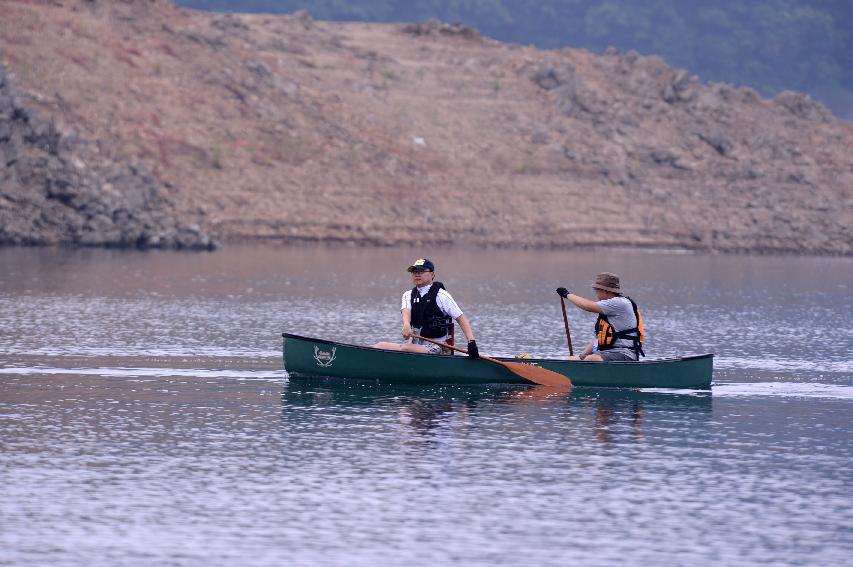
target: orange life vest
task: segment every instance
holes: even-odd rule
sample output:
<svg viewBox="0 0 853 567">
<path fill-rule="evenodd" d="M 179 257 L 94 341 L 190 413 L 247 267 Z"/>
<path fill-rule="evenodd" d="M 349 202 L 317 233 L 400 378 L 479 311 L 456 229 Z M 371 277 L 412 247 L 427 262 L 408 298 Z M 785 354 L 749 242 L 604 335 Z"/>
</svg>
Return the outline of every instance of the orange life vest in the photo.
<svg viewBox="0 0 853 567">
<path fill-rule="evenodd" d="M 622 296 L 630 301 L 637 321 L 637 326 L 617 332 L 604 314 L 600 314 L 595 324 L 595 330 L 597 341 L 599 351 L 617 348 L 614 344 L 618 339 L 623 339 L 632 342 L 632 347 L 617 347 L 620 348 L 629 348 L 637 353 L 638 356 L 645 356 L 642 346 L 644 339 L 644 330 L 643 319 L 635 302 L 629 296 Z"/>
</svg>

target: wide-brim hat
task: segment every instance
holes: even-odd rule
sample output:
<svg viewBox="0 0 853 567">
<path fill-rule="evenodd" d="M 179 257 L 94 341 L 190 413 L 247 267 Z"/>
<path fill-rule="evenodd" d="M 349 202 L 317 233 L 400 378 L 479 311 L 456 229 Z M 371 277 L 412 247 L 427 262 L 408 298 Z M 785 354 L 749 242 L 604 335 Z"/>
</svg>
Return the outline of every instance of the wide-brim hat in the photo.
<svg viewBox="0 0 853 567">
<path fill-rule="evenodd" d="M 429 259 L 421 258 L 414 261 L 407 269 L 408 272 L 421 271 L 429 271 L 434 272 L 435 270 L 434 265 Z"/>
<path fill-rule="evenodd" d="M 591 285 L 592 288 L 617 294 L 622 294 L 619 277 L 615 274 L 607 272 L 597 274 L 595 280 Z"/>
</svg>

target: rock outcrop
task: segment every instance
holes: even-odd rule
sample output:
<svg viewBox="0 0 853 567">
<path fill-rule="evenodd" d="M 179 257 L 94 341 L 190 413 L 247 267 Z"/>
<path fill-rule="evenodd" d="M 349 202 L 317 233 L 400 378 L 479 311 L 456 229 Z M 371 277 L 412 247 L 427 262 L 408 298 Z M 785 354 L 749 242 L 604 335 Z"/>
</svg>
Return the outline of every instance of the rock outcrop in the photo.
<svg viewBox="0 0 853 567">
<path fill-rule="evenodd" d="M 0 243 L 39 245 L 61 243 L 91 246 L 114 246 L 118 247 L 212 249 L 214 242 L 196 226 L 186 226 L 176 219 L 173 208 L 153 177 L 141 166 L 121 162 L 112 155 L 108 144 L 94 144 L 86 141 L 72 128 L 61 132 L 52 121 L 42 121 L 26 108 L 10 83 L 4 67 L 0 65 L 0 194 Z"/>
<path fill-rule="evenodd" d="M 7 70 L 0 102 L 0 152 L 6 165 L 0 172 L 0 237 L 5 242 L 207 247 L 212 240 L 343 241 L 366 245 L 437 244 L 520 247 L 626 246 L 707 250 L 853 255 L 853 128 L 804 95 L 789 92 L 765 101 L 753 89 L 704 83 L 686 71 L 672 68 L 659 58 L 612 50 L 600 55 L 573 49 L 550 51 L 496 42 L 467 27 L 436 22 L 395 25 L 320 22 L 304 11 L 290 16 L 211 14 L 177 8 L 165 0 L 5 2 L 0 20 L 0 57 Z"/>
</svg>

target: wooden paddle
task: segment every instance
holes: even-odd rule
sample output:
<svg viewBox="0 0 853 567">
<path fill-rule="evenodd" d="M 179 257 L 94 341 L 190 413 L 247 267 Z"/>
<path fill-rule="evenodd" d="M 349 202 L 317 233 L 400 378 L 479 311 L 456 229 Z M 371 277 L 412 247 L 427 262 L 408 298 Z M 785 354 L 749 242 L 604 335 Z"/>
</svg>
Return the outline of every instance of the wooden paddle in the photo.
<svg viewBox="0 0 853 567">
<path fill-rule="evenodd" d="M 527 364 L 501 361 L 487 356 L 480 355 L 479 358 L 502 366 L 517 375 L 531 382 L 547 386 L 558 387 L 562 387 L 571 386 L 571 382 L 567 376 L 539 367 Z M 417 335 L 412 335 L 413 337 L 456 351 L 467 354 L 466 350 L 428 338 Z"/>
<path fill-rule="evenodd" d="M 573 351 L 572 342 L 570 334 L 569 325 L 565 303 L 565 299 L 560 295 L 561 302 L 562 312 L 568 345 L 570 356 L 573 356 Z"/>
</svg>

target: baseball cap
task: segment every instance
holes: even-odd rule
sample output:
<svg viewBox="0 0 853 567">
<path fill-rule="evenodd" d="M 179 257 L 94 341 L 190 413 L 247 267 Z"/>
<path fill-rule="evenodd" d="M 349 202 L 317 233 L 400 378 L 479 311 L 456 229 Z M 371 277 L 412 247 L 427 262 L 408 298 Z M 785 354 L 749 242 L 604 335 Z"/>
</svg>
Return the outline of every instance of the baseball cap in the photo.
<svg viewBox="0 0 853 567">
<path fill-rule="evenodd" d="M 420 258 L 413 262 L 411 266 L 406 270 L 409 272 L 420 271 L 418 272 L 426 271 L 435 272 L 434 264 L 428 259 L 424 258 Z"/>
</svg>

